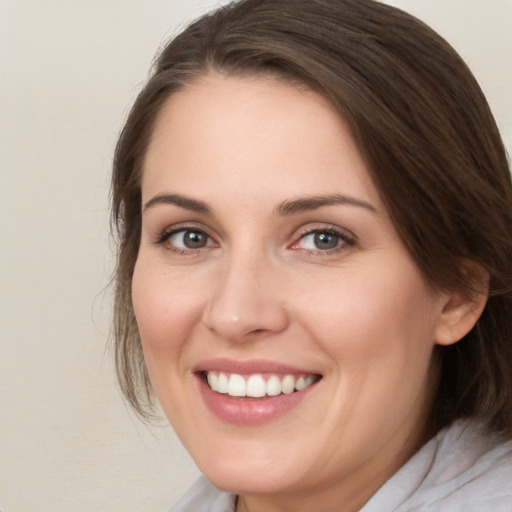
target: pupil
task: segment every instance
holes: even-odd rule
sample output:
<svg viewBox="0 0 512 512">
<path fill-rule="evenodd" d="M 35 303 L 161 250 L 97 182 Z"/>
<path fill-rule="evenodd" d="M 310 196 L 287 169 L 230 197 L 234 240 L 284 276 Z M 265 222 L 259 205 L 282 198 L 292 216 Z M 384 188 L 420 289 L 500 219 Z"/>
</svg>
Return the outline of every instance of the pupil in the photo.
<svg viewBox="0 0 512 512">
<path fill-rule="evenodd" d="M 206 245 L 206 237 L 204 233 L 192 231 L 186 231 L 184 238 L 184 244 L 187 248 L 192 249 L 201 248 Z"/>
<path fill-rule="evenodd" d="M 317 233 L 314 238 L 314 242 L 316 246 L 320 249 L 331 249 L 335 248 L 338 244 L 338 236 L 327 233 Z"/>
</svg>

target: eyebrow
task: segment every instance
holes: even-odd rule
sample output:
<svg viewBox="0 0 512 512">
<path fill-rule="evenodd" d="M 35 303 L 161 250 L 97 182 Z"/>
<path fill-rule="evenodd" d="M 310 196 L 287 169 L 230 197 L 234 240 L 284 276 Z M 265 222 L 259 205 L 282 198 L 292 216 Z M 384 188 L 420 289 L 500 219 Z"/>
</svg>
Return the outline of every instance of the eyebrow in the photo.
<svg viewBox="0 0 512 512">
<path fill-rule="evenodd" d="M 175 205 L 179 207 L 199 213 L 211 214 L 213 212 L 206 203 L 178 194 L 158 194 L 145 203 L 143 207 L 143 211 L 160 204 L 166 204 Z"/>
<path fill-rule="evenodd" d="M 346 205 L 360 207 L 368 210 L 373 213 L 377 213 L 377 210 L 369 203 L 352 197 L 339 194 L 333 194 L 322 196 L 310 196 L 284 201 L 274 210 L 274 214 L 280 217 L 317 209 L 324 206 L 337 205 Z M 194 199 L 178 194 L 158 194 L 145 203 L 143 207 L 143 211 L 160 204 L 170 204 L 199 213 L 208 214 L 212 214 L 212 210 L 207 204 L 202 201 Z"/>
<path fill-rule="evenodd" d="M 320 208 L 324 206 L 337 205 L 346 205 L 364 208 L 377 215 L 377 210 L 369 203 L 352 197 L 339 194 L 331 194 L 333 195 L 317 196 L 309 196 L 285 201 L 276 208 L 275 213 L 278 216 L 283 216 L 290 215 Z"/>
</svg>

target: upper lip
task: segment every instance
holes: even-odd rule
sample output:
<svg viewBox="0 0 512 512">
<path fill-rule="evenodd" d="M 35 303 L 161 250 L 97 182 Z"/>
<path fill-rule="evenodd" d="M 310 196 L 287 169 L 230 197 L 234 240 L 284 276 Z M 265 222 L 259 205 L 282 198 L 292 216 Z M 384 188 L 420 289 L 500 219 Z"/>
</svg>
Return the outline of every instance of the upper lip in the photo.
<svg viewBox="0 0 512 512">
<path fill-rule="evenodd" d="M 314 375 L 318 375 L 318 372 L 307 370 L 309 369 L 299 368 L 273 361 L 261 359 L 245 360 L 236 360 L 225 358 L 216 358 L 202 361 L 192 368 L 192 372 L 198 372 L 217 371 L 226 373 L 245 374 L 259 374 L 263 373 L 280 374 L 303 375 L 307 374 Z"/>
</svg>

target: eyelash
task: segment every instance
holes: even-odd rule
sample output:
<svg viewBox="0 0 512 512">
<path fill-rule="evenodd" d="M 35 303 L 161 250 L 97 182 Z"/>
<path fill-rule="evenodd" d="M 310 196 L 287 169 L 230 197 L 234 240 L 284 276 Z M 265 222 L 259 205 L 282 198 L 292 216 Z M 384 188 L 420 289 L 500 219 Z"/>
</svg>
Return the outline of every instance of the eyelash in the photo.
<svg viewBox="0 0 512 512">
<path fill-rule="evenodd" d="M 336 246 L 330 249 L 305 249 L 307 256 L 325 256 L 339 253 L 353 246 L 357 243 L 357 237 L 351 233 L 332 226 L 320 226 L 313 229 L 309 229 L 301 233 L 296 240 L 290 246 L 291 249 L 300 250 L 300 247 L 294 249 L 300 242 L 305 240 L 307 236 L 316 235 L 327 235 L 336 237 L 339 240 Z"/>
<path fill-rule="evenodd" d="M 170 238 L 179 233 L 191 232 L 205 235 L 210 241 L 214 239 L 204 229 L 197 227 L 193 225 L 182 225 L 180 226 L 175 226 L 172 228 L 164 231 L 153 241 L 153 245 L 157 246 L 161 246 L 167 242 L 168 242 Z M 169 243 L 166 249 L 180 255 L 185 255 L 195 253 L 199 250 L 209 246 L 207 246 L 195 249 L 191 248 L 186 249 L 177 247 Z"/>
<path fill-rule="evenodd" d="M 336 254 L 354 246 L 357 242 L 357 237 L 351 233 L 345 231 L 331 226 L 321 226 L 316 228 L 307 230 L 301 233 L 291 245 L 287 246 L 293 250 L 302 250 L 297 245 L 309 236 L 318 234 L 323 235 L 333 236 L 337 238 L 338 242 L 335 247 L 328 249 L 303 249 L 308 256 L 319 256 Z M 173 236 L 179 233 L 191 232 L 205 235 L 209 241 L 215 241 L 204 229 L 191 225 L 184 225 L 180 226 L 176 226 L 163 232 L 154 240 L 153 245 L 157 246 L 161 246 L 167 242 Z M 208 247 L 208 245 L 194 249 L 194 248 L 183 249 L 170 244 L 166 249 L 180 255 L 187 255 Z"/>
</svg>

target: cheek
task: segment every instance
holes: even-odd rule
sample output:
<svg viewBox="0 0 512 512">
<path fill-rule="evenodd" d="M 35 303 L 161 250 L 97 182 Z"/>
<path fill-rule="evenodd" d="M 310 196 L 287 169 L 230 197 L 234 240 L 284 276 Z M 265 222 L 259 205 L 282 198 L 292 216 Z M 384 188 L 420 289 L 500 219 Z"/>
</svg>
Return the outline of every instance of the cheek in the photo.
<svg viewBox="0 0 512 512">
<path fill-rule="evenodd" d="M 137 261 L 132 282 L 132 298 L 135 315 L 145 353 L 157 353 L 167 357 L 179 349 L 198 321 L 202 310 L 201 285 L 197 280 L 183 279 L 178 275 L 174 275 L 161 269 L 156 265 L 147 264 L 143 259 Z"/>
<path fill-rule="evenodd" d="M 430 368 L 435 320 L 435 313 L 429 292 L 414 268 L 409 272 L 402 266 L 400 273 L 379 274 L 372 272 L 360 273 L 354 272 L 352 277 L 347 276 L 336 285 L 325 283 L 302 304 L 302 317 L 317 345 L 330 359 L 328 381 L 335 383 L 329 400 L 336 406 L 330 408 L 325 421 L 348 434 L 358 449 L 367 450 L 373 446 L 367 439 L 379 440 L 384 432 L 394 432 L 400 424 L 422 413 L 427 406 L 430 378 Z"/>
<path fill-rule="evenodd" d="M 301 305 L 302 313 L 298 315 L 325 351 L 340 364 L 371 366 L 378 367 L 380 362 L 383 369 L 406 364 L 411 360 L 417 362 L 420 358 L 428 362 L 432 348 L 436 318 L 433 298 L 414 267 L 404 261 L 402 265 L 388 266 L 385 273 L 378 272 L 378 267 L 372 271 L 360 272 L 356 269 L 337 280 L 328 280 L 320 283 Z"/>
<path fill-rule="evenodd" d="M 172 275 L 167 269 L 141 258 L 135 266 L 132 284 L 132 300 L 143 349 L 145 363 L 153 389 L 170 422 L 176 427 L 180 425 L 179 419 L 187 416 L 187 407 L 191 400 L 190 388 L 185 385 L 187 379 L 182 378 L 187 375 L 187 359 L 184 355 L 187 348 L 187 342 L 198 323 L 202 309 L 200 296 L 202 287 L 198 284 L 194 285 L 194 280 L 184 279 L 177 275 Z"/>
</svg>

